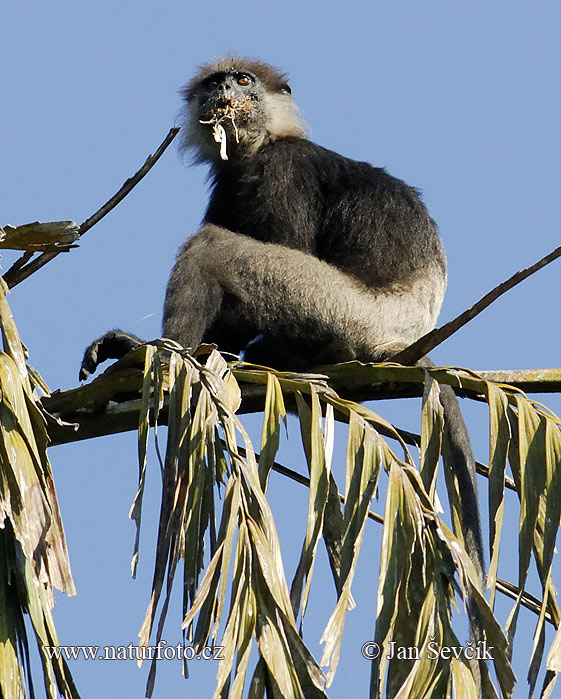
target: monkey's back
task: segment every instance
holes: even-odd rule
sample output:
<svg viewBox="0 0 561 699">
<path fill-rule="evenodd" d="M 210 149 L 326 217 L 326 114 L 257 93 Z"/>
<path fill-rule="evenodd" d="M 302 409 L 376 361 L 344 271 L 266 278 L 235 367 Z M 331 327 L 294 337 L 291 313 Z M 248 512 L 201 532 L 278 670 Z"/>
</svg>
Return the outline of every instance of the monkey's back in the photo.
<svg viewBox="0 0 561 699">
<path fill-rule="evenodd" d="M 417 190 L 379 168 L 347 158 L 303 138 L 283 138 L 267 144 L 251 157 L 237 162 L 221 162 L 214 173 L 213 188 L 205 220 L 265 242 L 272 242 L 311 253 L 359 279 L 371 287 L 403 281 L 423 274 L 430 270 L 444 281 L 446 277 L 446 260 L 437 227 L 423 203 Z"/>
</svg>

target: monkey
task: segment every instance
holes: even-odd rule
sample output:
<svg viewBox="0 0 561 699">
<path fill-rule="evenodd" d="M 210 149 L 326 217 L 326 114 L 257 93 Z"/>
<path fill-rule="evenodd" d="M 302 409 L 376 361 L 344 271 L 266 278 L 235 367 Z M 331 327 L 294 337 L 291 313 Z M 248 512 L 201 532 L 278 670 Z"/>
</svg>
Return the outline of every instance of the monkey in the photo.
<svg viewBox="0 0 561 699">
<path fill-rule="evenodd" d="M 312 142 L 292 96 L 286 74 L 264 62 L 231 56 L 202 66 L 197 74 L 182 90 L 185 105 L 180 151 L 191 153 L 194 162 L 209 165 L 211 194 L 201 228 L 182 245 L 169 278 L 163 312 L 163 336 L 195 349 L 201 342 L 216 344 L 220 350 L 244 356 L 245 361 L 284 370 L 304 371 L 318 365 L 353 360 L 369 362 L 386 360 L 434 328 L 447 284 L 446 255 L 437 227 L 416 189 L 379 167 L 349 159 Z M 460 491 L 464 538 L 479 573 L 483 578 L 483 554 L 474 461 L 467 432 L 453 389 L 441 385 L 441 398 L 445 414 L 446 432 Z M 85 351 L 79 378 L 86 379 L 104 359 L 119 358 L 143 341 L 121 330 L 112 330 L 92 343 Z"/>
<path fill-rule="evenodd" d="M 204 67 L 183 90 L 186 106 L 181 149 L 193 152 L 195 161 L 210 164 L 212 192 L 202 228 L 182 246 L 171 274 L 164 307 L 163 334 L 191 348 L 205 340 L 235 354 L 245 349 L 245 358 L 295 370 L 339 357 L 371 361 L 389 357 L 434 327 L 446 286 L 446 258 L 438 232 L 417 191 L 381 169 L 346 158 L 309 141 L 285 75 L 263 62 L 239 59 L 233 56 Z M 116 330 L 95 347 L 102 357 L 110 357 L 111 345 L 120 350 L 132 346 L 125 334 Z M 81 378 L 95 369 L 94 349 L 87 355 Z"/>
</svg>

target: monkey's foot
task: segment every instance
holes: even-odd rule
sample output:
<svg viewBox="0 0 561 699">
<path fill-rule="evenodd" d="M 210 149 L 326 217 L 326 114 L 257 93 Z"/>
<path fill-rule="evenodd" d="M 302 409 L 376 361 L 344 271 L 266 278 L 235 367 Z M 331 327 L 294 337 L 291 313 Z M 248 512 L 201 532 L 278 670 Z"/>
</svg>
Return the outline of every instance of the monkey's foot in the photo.
<svg viewBox="0 0 561 699">
<path fill-rule="evenodd" d="M 100 337 L 90 344 L 85 351 L 79 374 L 79 381 L 86 380 L 90 374 L 94 373 L 98 365 L 107 359 L 113 358 L 120 359 L 132 349 L 140 345 L 143 341 L 138 337 L 117 329 L 109 332 Z"/>
</svg>

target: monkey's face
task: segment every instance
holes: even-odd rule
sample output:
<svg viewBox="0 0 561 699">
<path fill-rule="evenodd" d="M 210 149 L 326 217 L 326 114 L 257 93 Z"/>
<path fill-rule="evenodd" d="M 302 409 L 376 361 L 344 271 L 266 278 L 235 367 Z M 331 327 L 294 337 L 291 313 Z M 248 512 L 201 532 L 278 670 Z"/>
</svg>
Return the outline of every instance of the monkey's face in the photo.
<svg viewBox="0 0 561 699">
<path fill-rule="evenodd" d="M 266 115 L 263 102 L 266 94 L 262 83 L 255 75 L 248 71 L 235 70 L 216 72 L 202 80 L 197 91 L 191 97 L 189 105 L 192 111 L 192 116 L 198 119 L 201 139 L 214 154 L 224 160 L 243 157 L 253 152 L 263 141 L 267 134 Z"/>
<path fill-rule="evenodd" d="M 229 59 L 197 77 L 184 90 L 187 106 L 187 122 L 182 141 L 182 147 L 196 149 L 196 160 L 216 163 L 227 160 L 233 161 L 252 156 L 264 143 L 286 135 L 305 137 L 305 126 L 297 115 L 297 109 L 292 100 L 289 87 L 282 74 L 260 63 L 250 62 L 248 68 L 236 59 Z"/>
<path fill-rule="evenodd" d="M 256 76 L 248 72 L 236 71 L 229 72 L 219 72 L 209 76 L 201 82 L 198 96 L 198 105 L 201 118 L 211 119 L 215 117 L 220 118 L 229 111 L 235 112 L 240 121 L 247 121 L 251 115 L 252 103 L 259 103 L 259 98 L 263 90 Z"/>
</svg>

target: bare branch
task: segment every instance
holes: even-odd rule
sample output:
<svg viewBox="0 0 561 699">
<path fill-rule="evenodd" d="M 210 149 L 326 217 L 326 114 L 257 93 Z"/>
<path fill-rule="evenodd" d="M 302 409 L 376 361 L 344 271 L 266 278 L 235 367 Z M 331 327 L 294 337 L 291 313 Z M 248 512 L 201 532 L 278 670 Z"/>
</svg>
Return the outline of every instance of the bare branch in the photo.
<svg viewBox="0 0 561 699">
<path fill-rule="evenodd" d="M 91 216 L 80 225 L 79 232 L 80 237 L 97 223 L 122 201 L 150 170 L 168 147 L 179 131 L 181 127 L 174 126 L 169 132 L 154 154 L 149 156 L 139 170 L 123 184 L 121 188 L 102 206 Z M 3 277 L 9 288 L 12 288 L 41 268 L 61 252 L 55 252 L 44 252 L 26 264 L 29 258 L 27 253 L 17 260 Z"/>
<path fill-rule="evenodd" d="M 553 369 L 521 370 L 493 370 L 477 371 L 476 373 L 487 381 L 492 381 L 496 383 L 502 383 L 514 386 L 527 393 L 556 393 L 561 392 L 561 369 L 551 368 Z"/>
<path fill-rule="evenodd" d="M 518 284 L 556 259 L 561 256 L 561 245 L 550 253 L 532 265 L 516 273 L 490 291 L 471 307 L 444 325 L 429 332 L 404 350 L 393 356 L 390 360 L 408 365 L 412 364 L 427 354 L 480 313 L 499 297 Z"/>
<path fill-rule="evenodd" d="M 130 192 L 152 168 L 171 143 L 179 131 L 181 127 L 173 126 L 154 154 L 149 156 L 141 168 L 131 177 L 126 181 L 115 195 L 111 198 L 91 216 L 82 223 L 80 227 L 80 235 L 82 235 L 97 223 L 125 198 Z"/>
<path fill-rule="evenodd" d="M 6 277 L 11 271 L 12 275 L 25 265 L 26 265 L 29 260 L 34 256 L 34 252 L 30 251 L 26 251 L 16 260 L 6 273 Z"/>
</svg>

